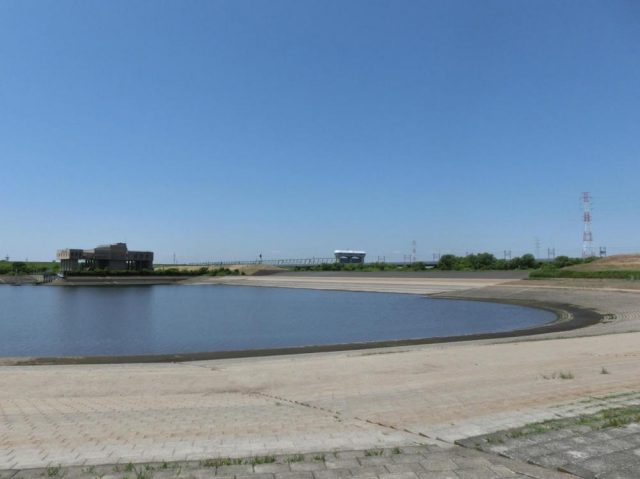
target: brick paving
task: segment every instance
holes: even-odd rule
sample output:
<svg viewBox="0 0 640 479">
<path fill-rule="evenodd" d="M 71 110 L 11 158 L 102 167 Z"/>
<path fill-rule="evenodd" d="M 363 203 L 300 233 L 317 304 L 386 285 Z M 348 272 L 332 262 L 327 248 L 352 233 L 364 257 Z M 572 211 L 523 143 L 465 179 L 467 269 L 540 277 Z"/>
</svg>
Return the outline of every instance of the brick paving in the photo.
<svg viewBox="0 0 640 479">
<path fill-rule="evenodd" d="M 594 429 L 583 421 L 547 432 L 522 434 L 509 430 L 465 439 L 457 442 L 462 445 L 497 454 L 501 456 L 573 474 L 584 479 L 638 479 L 640 475 L 640 423 L 633 423 L 619 427 L 607 427 Z"/>
<path fill-rule="evenodd" d="M 0 470 L 0 479 L 129 479 L 442 479 L 570 479 L 571 475 L 552 471 L 533 465 L 459 447 L 415 446 L 399 448 L 315 453 L 289 455 L 252 457 L 241 459 L 215 459 L 185 462 L 121 463 L 105 465 L 66 467 L 51 466 L 47 468 L 12 470 Z"/>
</svg>

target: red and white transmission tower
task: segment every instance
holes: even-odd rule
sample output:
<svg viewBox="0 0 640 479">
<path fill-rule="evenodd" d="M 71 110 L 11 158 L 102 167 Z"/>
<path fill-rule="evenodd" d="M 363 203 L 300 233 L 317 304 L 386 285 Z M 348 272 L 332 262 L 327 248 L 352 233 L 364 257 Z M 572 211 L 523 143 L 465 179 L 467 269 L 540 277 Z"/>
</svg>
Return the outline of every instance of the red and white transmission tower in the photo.
<svg viewBox="0 0 640 479">
<path fill-rule="evenodd" d="M 583 210 L 583 222 L 584 226 L 583 233 L 583 238 L 582 257 L 584 258 L 593 257 L 593 241 L 591 227 L 591 196 L 589 192 L 583 192 L 582 196 Z"/>
</svg>

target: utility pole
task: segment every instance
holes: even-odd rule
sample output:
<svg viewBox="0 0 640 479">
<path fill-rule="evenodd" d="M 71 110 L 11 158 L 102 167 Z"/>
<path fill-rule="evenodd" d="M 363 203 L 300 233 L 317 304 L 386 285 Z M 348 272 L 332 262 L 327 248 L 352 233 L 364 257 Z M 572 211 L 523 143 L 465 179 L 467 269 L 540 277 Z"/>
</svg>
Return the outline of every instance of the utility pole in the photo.
<svg viewBox="0 0 640 479">
<path fill-rule="evenodd" d="M 582 196 L 583 212 L 583 234 L 582 257 L 587 258 L 593 256 L 593 240 L 591 228 L 591 202 L 592 198 L 589 192 L 583 192 Z"/>
</svg>

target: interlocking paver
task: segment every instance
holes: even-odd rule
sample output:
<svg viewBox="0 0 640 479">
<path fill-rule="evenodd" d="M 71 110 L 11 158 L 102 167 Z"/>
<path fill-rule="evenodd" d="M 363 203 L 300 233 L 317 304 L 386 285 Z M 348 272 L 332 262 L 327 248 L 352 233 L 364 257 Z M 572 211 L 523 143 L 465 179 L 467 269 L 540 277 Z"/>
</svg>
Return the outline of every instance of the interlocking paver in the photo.
<svg viewBox="0 0 640 479">
<path fill-rule="evenodd" d="M 378 477 L 381 474 L 387 473 L 387 471 L 383 465 L 378 465 L 376 466 L 362 466 L 350 469 L 351 473 L 355 476 L 374 476 Z"/>
<path fill-rule="evenodd" d="M 386 464 L 385 467 L 390 473 L 410 472 L 414 473 L 418 473 L 425 472 L 424 468 L 421 464 L 417 463 L 412 463 L 407 462 L 403 463 L 395 464 L 397 463 L 390 464 Z"/>
<path fill-rule="evenodd" d="M 248 464 L 241 465 L 225 465 L 216 467 L 216 475 L 219 476 L 238 475 L 249 474 L 253 473 L 253 466 Z"/>
<path fill-rule="evenodd" d="M 418 477 L 416 473 L 411 471 L 409 472 L 400 472 L 380 474 L 378 475 L 379 479 L 418 479 Z"/>
<path fill-rule="evenodd" d="M 522 474 L 504 464 L 502 459 L 483 453 L 458 447 L 439 448 L 434 446 L 424 446 L 411 449 L 405 454 L 397 448 L 356 451 L 350 451 L 349 456 L 360 459 L 337 459 L 335 453 L 307 453 L 303 455 L 285 455 L 274 457 L 235 459 L 241 464 L 206 467 L 202 461 L 165 462 L 60 468 L 54 474 L 42 469 L 11 471 L 0 471 L 0 479 L 40 479 L 44 476 L 54 479 L 124 479 L 132 476 L 147 479 L 374 479 L 435 479 L 450 478 L 454 479 L 515 478 L 552 478 L 543 473 L 535 475 L 529 470 Z M 438 470 L 426 470 L 422 464 L 410 461 L 419 460 L 430 465 L 450 468 Z M 360 464 L 360 461 L 370 458 L 381 459 L 380 464 L 374 465 Z M 336 464 L 342 462 L 355 467 L 345 468 L 328 468 L 325 464 Z M 206 462 L 214 466 L 226 459 L 213 459 Z M 527 469 L 535 466 L 519 465 Z M 274 462 L 263 463 L 266 459 Z M 263 462 L 251 466 L 257 461 Z"/>
<path fill-rule="evenodd" d="M 357 459 L 353 458 L 354 459 L 326 459 L 325 462 L 326 467 L 330 469 L 345 469 L 356 468 L 360 466 L 360 464 Z"/>
<path fill-rule="evenodd" d="M 290 467 L 291 471 L 318 471 L 327 469 L 324 463 L 325 462 L 316 461 L 312 462 L 291 462 Z"/>
<path fill-rule="evenodd" d="M 440 455 L 420 461 L 420 465 L 427 471 L 439 471 L 452 470 L 458 467 L 456 463 L 452 459 L 449 455 Z"/>
<path fill-rule="evenodd" d="M 280 473 L 276 473 L 276 479 L 313 479 L 313 475 L 312 472 L 284 472 Z"/>
<path fill-rule="evenodd" d="M 420 479 L 460 479 L 456 473 L 452 471 L 431 471 L 419 474 Z"/>
<path fill-rule="evenodd" d="M 256 473 L 252 474 L 237 474 L 234 479 L 274 479 L 274 474 L 272 473 Z"/>
<path fill-rule="evenodd" d="M 470 447 L 479 447 L 484 450 L 496 452 L 512 458 L 567 472 L 583 478 L 594 478 L 624 476 L 630 467 L 640 471 L 640 455 L 634 454 L 638 448 L 635 442 L 637 424 L 633 423 L 620 427 L 602 427 L 598 422 L 603 417 L 630 417 L 624 415 L 633 414 L 634 409 L 609 410 L 606 415 L 582 416 L 574 421 L 556 422 L 554 427 L 564 429 L 545 432 L 542 427 L 537 433 L 534 425 L 529 429 L 501 432 L 460 441 Z M 464 465 L 457 459 L 453 460 L 459 465 Z M 526 438 L 516 437 L 525 433 Z M 590 427 L 581 423 L 592 423 Z M 604 402 L 601 409 L 606 408 Z M 516 436 L 514 440 L 511 435 Z"/>
<path fill-rule="evenodd" d="M 258 464 L 254 465 L 254 472 L 259 473 L 273 473 L 288 472 L 291 470 L 289 464 L 267 463 L 269 464 Z"/>
<path fill-rule="evenodd" d="M 332 468 L 330 469 L 313 471 L 314 479 L 348 479 L 353 475 L 349 469 L 341 468 Z"/>
<path fill-rule="evenodd" d="M 387 457 L 377 456 L 371 456 L 369 457 L 363 457 L 359 459 L 360 464 L 364 466 L 368 466 L 383 465 L 389 462 L 389 460 Z"/>
</svg>

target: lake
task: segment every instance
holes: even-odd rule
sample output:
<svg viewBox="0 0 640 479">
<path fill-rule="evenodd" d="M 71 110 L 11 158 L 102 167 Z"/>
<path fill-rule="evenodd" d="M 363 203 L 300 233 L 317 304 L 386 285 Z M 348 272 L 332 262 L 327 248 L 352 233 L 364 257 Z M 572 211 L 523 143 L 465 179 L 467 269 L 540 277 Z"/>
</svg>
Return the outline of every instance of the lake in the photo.
<svg viewBox="0 0 640 479">
<path fill-rule="evenodd" d="M 415 295 L 213 285 L 187 286 L 158 285 L 152 286 L 104 287 L 0 286 L 0 356 L 138 355 L 220 351 L 419 338 L 505 331 L 536 326 L 555 320 L 555 315 L 549 311 L 497 303 L 433 299 Z"/>
</svg>

